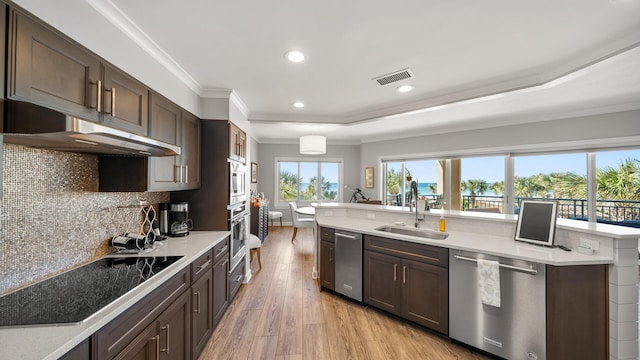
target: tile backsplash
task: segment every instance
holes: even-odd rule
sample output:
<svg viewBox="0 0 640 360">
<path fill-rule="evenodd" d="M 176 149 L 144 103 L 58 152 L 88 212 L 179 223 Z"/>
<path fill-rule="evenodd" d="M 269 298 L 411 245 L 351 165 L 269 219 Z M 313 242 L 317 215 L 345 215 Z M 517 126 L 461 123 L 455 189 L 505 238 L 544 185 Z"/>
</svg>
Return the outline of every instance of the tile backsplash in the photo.
<svg viewBox="0 0 640 360">
<path fill-rule="evenodd" d="M 124 207 L 130 205 L 139 205 L 141 199 L 151 204 L 169 201 L 169 193 L 162 192 L 156 193 L 108 193 L 98 192 L 98 157 L 94 155 L 61 152 L 4 143 L 2 187 L 3 195 L 0 203 L 0 294 L 105 255 L 111 252 L 108 241 L 116 232 L 133 231 L 130 226 L 136 219 L 139 207 Z"/>
</svg>

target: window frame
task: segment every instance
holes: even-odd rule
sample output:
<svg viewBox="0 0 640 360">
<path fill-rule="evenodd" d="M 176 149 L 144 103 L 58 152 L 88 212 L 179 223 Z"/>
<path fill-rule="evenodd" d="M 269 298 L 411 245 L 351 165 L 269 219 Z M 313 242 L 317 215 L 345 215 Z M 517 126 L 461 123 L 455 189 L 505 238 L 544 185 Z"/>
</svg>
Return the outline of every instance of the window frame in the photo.
<svg viewBox="0 0 640 360">
<path fill-rule="evenodd" d="M 296 202 L 300 206 L 308 206 L 312 203 L 335 202 L 341 202 L 343 194 L 343 170 L 344 158 L 314 158 L 312 159 L 300 157 L 276 157 L 274 160 L 274 198 L 273 203 L 276 208 L 284 208 L 288 207 L 289 202 Z M 300 200 L 300 163 L 316 163 L 318 180 L 322 179 L 322 175 L 321 168 L 323 163 L 336 163 L 338 166 L 338 177 L 337 200 Z M 296 200 L 281 200 L 279 196 L 280 194 L 280 162 L 298 163 L 298 188 Z M 318 186 L 316 192 L 317 198 L 320 199 L 321 195 L 322 187 Z"/>
</svg>

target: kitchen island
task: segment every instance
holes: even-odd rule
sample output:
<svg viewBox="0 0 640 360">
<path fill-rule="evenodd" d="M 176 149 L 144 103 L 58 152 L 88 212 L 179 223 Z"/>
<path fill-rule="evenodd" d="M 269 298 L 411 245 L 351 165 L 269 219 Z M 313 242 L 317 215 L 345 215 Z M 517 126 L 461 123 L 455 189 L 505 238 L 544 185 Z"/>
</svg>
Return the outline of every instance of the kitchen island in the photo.
<svg viewBox="0 0 640 360">
<path fill-rule="evenodd" d="M 415 213 L 396 207 L 356 204 L 316 204 L 316 220 L 320 228 L 318 243 L 320 284 L 325 284 L 323 268 L 328 262 L 322 258 L 323 248 L 336 258 L 330 243 L 322 238 L 324 229 L 343 230 L 364 234 L 365 267 L 364 282 L 366 296 L 367 276 L 366 266 L 368 256 L 376 261 L 370 268 L 379 269 L 385 265 L 383 254 L 376 254 L 376 250 L 381 249 L 378 240 L 425 246 L 446 251 L 451 255 L 449 262 L 443 260 L 441 265 L 446 276 L 448 265 L 471 252 L 497 258 L 536 263 L 538 269 L 546 269 L 547 323 L 552 323 L 555 317 L 550 315 L 551 302 L 557 305 L 559 299 L 568 295 L 562 290 L 567 286 L 555 287 L 550 279 L 564 279 L 568 285 L 579 283 L 580 277 L 586 274 L 585 270 L 599 269 L 588 282 L 598 291 L 601 304 L 596 307 L 600 331 L 597 340 L 600 344 L 600 351 L 608 351 L 610 359 L 624 359 L 637 357 L 638 336 L 626 330 L 637 326 L 637 314 L 631 319 L 619 310 L 638 306 L 637 278 L 637 247 L 640 231 L 623 227 L 583 222 L 574 220 L 558 219 L 555 242 L 574 250 L 569 252 L 556 248 L 549 248 L 513 241 L 517 217 L 510 215 L 449 211 L 444 211 L 449 237 L 443 240 L 428 239 L 377 230 L 381 226 L 388 226 L 414 228 Z M 420 227 L 435 230 L 442 211 L 424 212 L 425 220 L 418 223 Z M 597 243 L 597 250 L 592 256 L 576 252 L 582 239 Z M 364 302 L 394 313 L 394 306 L 388 306 L 391 296 L 380 301 L 379 296 L 368 302 L 365 295 Z M 588 299 L 572 297 L 569 291 L 569 301 L 590 310 Z M 397 268 L 413 264 L 396 262 L 388 267 L 394 277 Z M 556 346 L 561 352 L 573 345 L 560 343 Z M 428 321 L 437 321 L 437 315 L 432 317 L 422 316 Z M 547 332 L 547 345 L 555 341 Z M 377 282 L 385 275 L 374 274 Z M 449 290 L 445 289 L 439 292 L 448 292 L 454 284 L 450 284 Z M 397 312 L 405 312 L 401 304 Z M 399 271 L 398 277 L 404 277 L 405 273 Z M 434 329 L 444 333 L 434 325 Z M 546 290 L 543 282 L 542 291 Z M 368 253 L 367 245 L 372 252 Z"/>
<path fill-rule="evenodd" d="M 177 238 L 169 238 L 161 242 L 152 250 L 146 251 L 139 256 L 163 257 L 168 256 L 182 256 L 182 258 L 111 303 L 80 323 L 50 326 L 42 325 L 23 327 L 0 328 L 0 359 L 58 359 L 69 351 L 89 338 L 119 316 L 134 306 L 168 281 L 183 272 L 194 262 L 228 238 L 230 232 L 222 231 L 196 231 L 185 237 Z M 137 256 L 139 255 L 120 255 L 124 256 Z"/>
</svg>

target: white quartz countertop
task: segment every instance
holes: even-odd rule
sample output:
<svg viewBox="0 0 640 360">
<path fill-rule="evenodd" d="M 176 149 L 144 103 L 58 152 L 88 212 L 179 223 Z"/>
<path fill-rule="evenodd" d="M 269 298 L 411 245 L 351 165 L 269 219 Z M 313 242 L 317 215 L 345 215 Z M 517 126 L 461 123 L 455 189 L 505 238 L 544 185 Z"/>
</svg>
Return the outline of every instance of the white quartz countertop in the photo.
<svg viewBox="0 0 640 360">
<path fill-rule="evenodd" d="M 182 258 L 94 314 L 80 324 L 68 325 L 39 326 L 0 328 L 0 359 L 57 359 L 73 348 L 154 290 L 224 239 L 230 234 L 226 231 L 194 231 L 189 236 L 178 238 L 169 238 L 163 241 L 154 249 L 135 256 L 184 256 Z"/>
<path fill-rule="evenodd" d="M 544 247 L 516 241 L 512 238 L 492 235 L 458 231 L 450 231 L 448 239 L 440 240 L 425 239 L 375 230 L 378 226 L 389 225 L 394 225 L 394 222 L 390 222 L 379 217 L 373 220 L 336 216 L 324 216 L 317 212 L 316 219 L 319 225 L 342 230 L 419 243 L 448 248 L 453 250 L 468 251 L 558 266 L 580 265 L 611 264 L 615 261 L 611 257 L 595 255 L 586 255 L 573 251 L 569 252 L 556 248 Z M 407 222 L 406 227 L 412 227 L 412 223 Z"/>
</svg>

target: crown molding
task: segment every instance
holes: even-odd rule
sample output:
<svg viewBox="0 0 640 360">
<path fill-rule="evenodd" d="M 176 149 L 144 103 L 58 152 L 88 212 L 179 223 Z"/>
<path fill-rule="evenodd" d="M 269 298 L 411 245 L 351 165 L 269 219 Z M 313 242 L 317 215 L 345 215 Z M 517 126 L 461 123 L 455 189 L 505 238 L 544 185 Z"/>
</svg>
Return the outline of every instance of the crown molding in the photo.
<svg viewBox="0 0 640 360">
<path fill-rule="evenodd" d="M 141 29 L 119 8 L 110 0 L 86 0 L 94 9 L 121 31 L 129 38 L 155 59 L 172 74 L 197 94 L 202 93 L 202 86 L 183 68 Z"/>
</svg>

